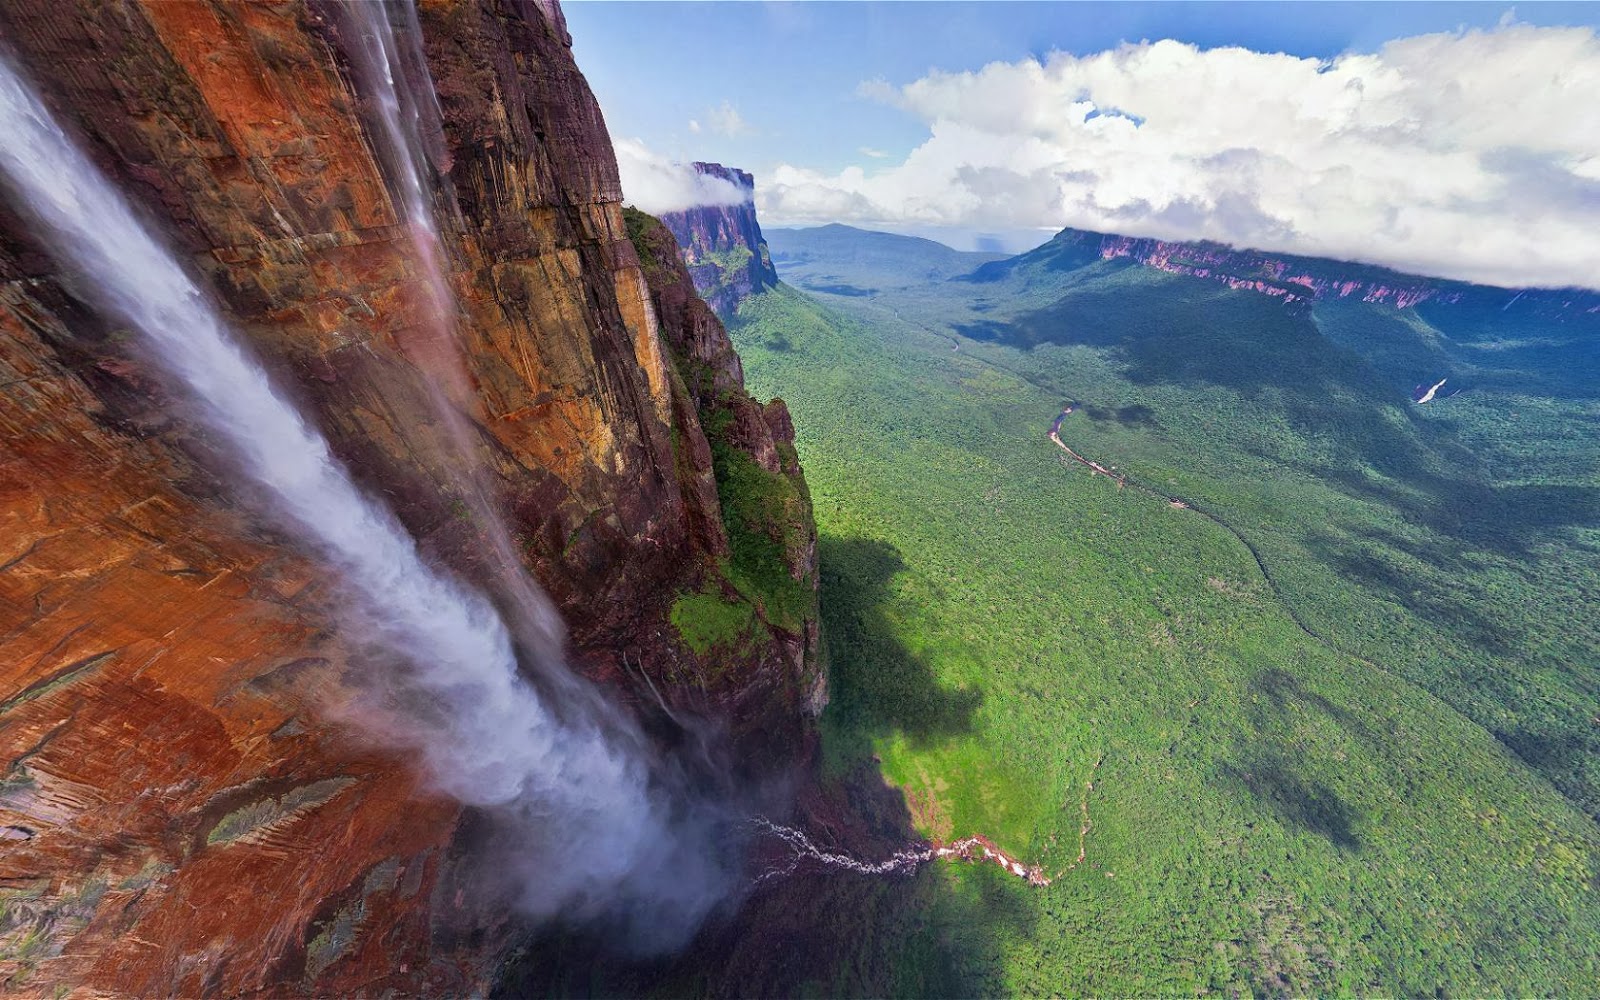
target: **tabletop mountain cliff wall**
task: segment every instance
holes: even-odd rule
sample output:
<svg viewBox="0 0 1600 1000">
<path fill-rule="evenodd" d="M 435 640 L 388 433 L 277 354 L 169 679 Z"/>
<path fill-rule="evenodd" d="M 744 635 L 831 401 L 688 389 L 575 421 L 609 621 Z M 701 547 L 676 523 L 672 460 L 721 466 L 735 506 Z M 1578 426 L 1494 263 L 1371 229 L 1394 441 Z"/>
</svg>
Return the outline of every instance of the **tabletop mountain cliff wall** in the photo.
<svg viewBox="0 0 1600 1000">
<path fill-rule="evenodd" d="M 1517 300 L 1523 309 L 1552 319 L 1600 312 L 1600 295 L 1584 289 L 1505 289 L 1407 273 L 1372 265 L 1239 248 L 1209 241 L 1175 242 L 1066 228 L 1040 246 L 1010 258 L 985 264 L 961 280 L 989 284 L 1032 269 L 1065 270 L 1099 261 L 1125 260 L 1170 273 L 1211 281 L 1296 304 L 1328 300 L 1351 300 L 1406 309 L 1423 305 L 1501 308 Z"/>
<path fill-rule="evenodd" d="M 0 200 L 0 864 L 0 992 L 48 995 L 59 987 L 155 996 L 471 991 L 490 981 L 508 920 L 455 879 L 471 857 L 472 816 L 422 787 L 410 763 L 329 719 L 357 679 L 326 573 L 240 499 L 214 443 L 187 421 L 129 332 L 103 318 L 13 207 Z M 564 613 L 574 667 L 631 703 L 655 700 L 717 720 L 750 769 L 782 767 L 821 700 L 814 532 L 785 409 L 751 401 L 726 336 L 676 272 L 641 264 L 624 215 L 611 144 L 555 4 L 500 0 L 422 0 L 417 14 L 442 121 L 430 192 L 459 312 L 463 377 L 444 380 L 527 568 Z M 0 0 L 0 35 L 47 103 L 175 248 L 366 489 L 393 507 L 428 556 L 492 591 L 483 527 L 464 498 L 455 443 L 433 415 L 429 372 L 455 364 L 455 350 L 418 320 L 425 279 L 377 155 L 370 104 L 355 83 L 333 4 L 139 0 Z"/>
<path fill-rule="evenodd" d="M 724 319 L 732 317 L 741 301 L 777 285 L 778 277 L 759 224 L 753 199 L 754 181 L 750 173 L 714 163 L 696 162 L 691 165 L 699 175 L 719 179 L 744 193 L 744 199 L 735 204 L 695 206 L 679 211 L 661 213 L 659 219 L 677 240 L 684 263 L 700 296 Z"/>
</svg>

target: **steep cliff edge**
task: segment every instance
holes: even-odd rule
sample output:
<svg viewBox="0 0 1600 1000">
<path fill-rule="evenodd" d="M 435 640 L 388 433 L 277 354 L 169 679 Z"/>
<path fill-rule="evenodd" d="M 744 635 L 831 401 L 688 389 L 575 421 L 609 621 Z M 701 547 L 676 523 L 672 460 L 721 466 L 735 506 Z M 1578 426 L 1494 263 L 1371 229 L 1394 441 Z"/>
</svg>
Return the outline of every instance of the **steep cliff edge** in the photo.
<svg viewBox="0 0 1600 1000">
<path fill-rule="evenodd" d="M 700 594 L 679 596 L 672 611 L 673 622 L 692 646 L 732 627 L 712 622 L 751 619 L 724 642 L 744 643 L 738 636 L 766 631 L 788 650 L 802 694 L 804 714 L 815 716 L 826 702 L 826 685 L 817 620 L 817 536 L 809 494 L 794 445 L 795 429 L 782 398 L 761 405 L 745 390 L 739 358 L 721 321 L 698 294 L 673 235 L 659 220 L 629 207 L 624 218 L 641 263 L 668 350 L 675 414 L 685 425 L 697 419 L 704 429 L 707 448 L 687 440 L 678 455 L 684 481 L 705 484 L 705 470 L 713 471 L 714 492 L 703 489 L 689 501 L 695 517 L 711 523 L 704 531 L 713 535 L 721 527 L 729 545 L 715 562 L 715 573 Z M 793 714 L 787 705 L 777 715 Z"/>
<path fill-rule="evenodd" d="M 695 288 L 720 317 L 731 317 L 741 301 L 777 285 L 778 277 L 757 219 L 753 200 L 754 180 L 750 173 L 714 163 L 696 162 L 691 165 L 700 175 L 717 178 L 745 194 L 737 204 L 697 206 L 660 215 L 660 220 L 676 240 Z"/>
<path fill-rule="evenodd" d="M 459 352 L 419 319 L 425 284 L 375 136 L 372 103 L 352 79 L 349 37 L 331 3 L 0 0 L 0 28 L 25 71 L 97 161 L 162 230 L 368 490 L 394 508 L 429 556 L 493 591 L 487 531 L 466 499 L 456 441 L 437 417 L 436 383 L 465 420 L 522 560 L 567 618 L 573 664 L 633 701 L 655 699 L 722 719 L 753 767 L 772 766 L 803 739 L 803 703 L 819 698 L 813 545 L 807 501 L 781 403 L 761 409 L 743 393 L 737 359 L 685 285 L 648 284 L 622 213 L 612 147 L 555 5 L 502 0 L 422 3 L 419 53 L 438 89 L 431 200 L 447 258 Z M 471 849 L 461 807 L 422 790 L 409 763 L 329 718 L 360 679 L 354 639 L 339 632 L 328 575 L 241 503 L 216 444 L 192 428 L 129 332 L 103 320 L 11 205 L 0 202 L 0 779 L 0 991 L 48 994 L 59 986 L 138 995 L 467 991 L 487 981 L 505 917 L 451 877 Z"/>
</svg>

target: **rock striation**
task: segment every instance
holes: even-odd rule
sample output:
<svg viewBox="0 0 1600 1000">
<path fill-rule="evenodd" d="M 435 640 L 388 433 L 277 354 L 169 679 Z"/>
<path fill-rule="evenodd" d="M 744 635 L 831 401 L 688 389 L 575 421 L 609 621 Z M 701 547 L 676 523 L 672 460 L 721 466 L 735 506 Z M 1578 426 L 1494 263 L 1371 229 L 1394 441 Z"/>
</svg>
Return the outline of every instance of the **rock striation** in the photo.
<svg viewBox="0 0 1600 1000">
<path fill-rule="evenodd" d="M 166 236 L 368 491 L 394 509 L 429 557 L 494 592 L 489 533 L 464 495 L 460 449 L 470 448 L 512 530 L 517 556 L 564 613 L 574 665 L 630 703 L 655 702 L 720 719 L 748 769 L 777 768 L 804 743 L 806 710 L 824 697 L 816 614 L 815 535 L 785 407 L 750 400 L 728 338 L 677 266 L 663 266 L 664 235 L 625 221 L 612 146 L 556 5 L 515 0 L 423 0 L 415 58 L 432 74 L 438 107 L 430 193 L 458 312 L 454 345 L 420 319 L 427 290 L 375 136 L 374 110 L 351 70 L 351 40 L 336 3 L 131 0 L 0 0 L 0 32 L 49 106 Z M 59 988 L 132 995 L 467 993 L 488 984 L 510 927 L 499 909 L 462 887 L 474 835 L 472 816 L 422 787 L 409 762 L 340 724 L 337 709 L 360 682 L 359 652 L 339 629 L 329 578 L 237 496 L 227 459 L 183 415 L 136 341 L 87 305 L 86 276 L 63 272 L 13 205 L 0 200 L 0 992 L 48 995 Z M 436 417 L 440 390 L 472 432 L 464 446 Z"/>
<path fill-rule="evenodd" d="M 679 244 L 684 263 L 701 297 L 725 320 L 732 317 L 741 301 L 777 285 L 778 277 L 758 222 L 753 199 L 754 181 L 750 173 L 714 163 L 696 162 L 691 165 L 701 175 L 721 179 L 746 194 L 738 204 L 698 206 L 681 211 L 663 213 L 659 218 Z"/>
</svg>

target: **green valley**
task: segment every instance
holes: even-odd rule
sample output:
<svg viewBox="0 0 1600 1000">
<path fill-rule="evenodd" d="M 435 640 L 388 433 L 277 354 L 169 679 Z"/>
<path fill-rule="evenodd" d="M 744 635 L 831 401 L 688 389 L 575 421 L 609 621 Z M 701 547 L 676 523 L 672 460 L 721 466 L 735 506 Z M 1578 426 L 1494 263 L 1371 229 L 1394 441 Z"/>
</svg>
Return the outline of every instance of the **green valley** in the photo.
<svg viewBox="0 0 1600 1000">
<path fill-rule="evenodd" d="M 735 947 L 722 989 L 829 994 L 1581 994 L 1600 979 L 1600 629 L 1589 614 L 1600 585 L 1600 458 L 1592 318 L 1574 331 L 1532 310 L 1501 315 L 1474 301 L 1401 310 L 1360 300 L 1293 303 L 1119 260 L 1048 260 L 975 281 L 914 268 L 897 284 L 877 240 L 866 268 L 853 273 L 850 254 L 808 247 L 814 294 L 782 287 L 745 302 L 731 328 L 754 393 L 789 402 L 818 520 L 833 699 L 822 720 L 825 774 L 843 788 L 888 780 L 920 834 L 943 841 L 978 833 L 1058 879 L 1038 889 L 987 866 L 933 865 L 908 881 L 874 883 L 838 874 L 829 889 L 775 890 L 786 906 L 817 908 L 791 963 L 757 957 L 758 941 Z M 1045 436 L 1066 404 L 1064 443 L 1129 479 L 1127 488 L 1072 461 Z M 1405 395 L 1413 381 L 1447 375 L 1470 391 L 1420 408 Z M 770 234 L 781 277 L 786 257 L 781 231 Z"/>
</svg>

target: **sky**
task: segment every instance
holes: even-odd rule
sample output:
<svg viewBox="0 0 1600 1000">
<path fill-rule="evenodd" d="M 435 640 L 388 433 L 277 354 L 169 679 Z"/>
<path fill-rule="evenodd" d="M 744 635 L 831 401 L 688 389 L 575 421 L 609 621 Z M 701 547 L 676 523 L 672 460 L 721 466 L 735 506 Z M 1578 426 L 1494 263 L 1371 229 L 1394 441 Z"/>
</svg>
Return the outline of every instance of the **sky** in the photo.
<svg viewBox="0 0 1600 1000">
<path fill-rule="evenodd" d="M 755 175 L 757 210 L 764 227 L 839 223 L 931 237 L 961 248 L 1025 250 L 1065 226 L 1168 239 L 1212 239 L 1239 246 L 1346 259 L 1492 284 L 1600 287 L 1600 4 L 726 3 L 569 1 L 564 5 L 578 63 L 597 94 L 617 148 L 625 198 L 652 212 L 741 197 L 686 171 L 688 161 L 709 159 Z"/>
</svg>

